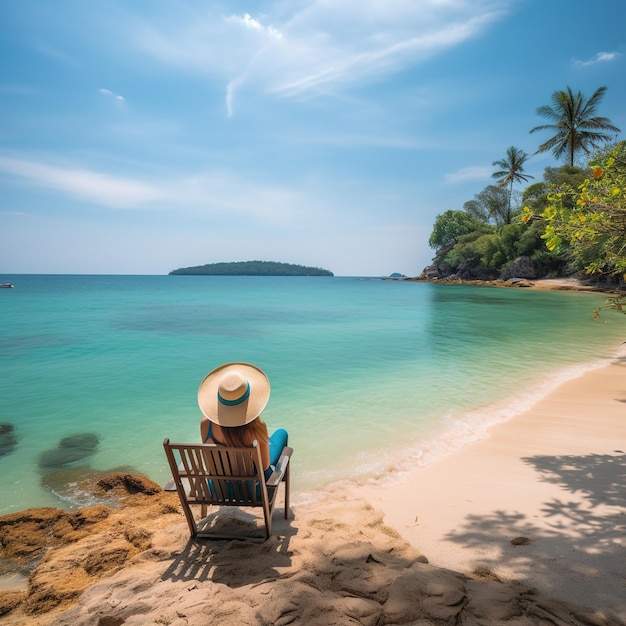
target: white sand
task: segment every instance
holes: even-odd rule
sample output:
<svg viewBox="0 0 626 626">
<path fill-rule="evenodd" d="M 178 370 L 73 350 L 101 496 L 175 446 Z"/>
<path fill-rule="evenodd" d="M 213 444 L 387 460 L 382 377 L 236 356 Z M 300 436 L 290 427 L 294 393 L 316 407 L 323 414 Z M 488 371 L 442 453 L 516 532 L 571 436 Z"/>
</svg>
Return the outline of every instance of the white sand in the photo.
<svg viewBox="0 0 626 626">
<path fill-rule="evenodd" d="M 433 565 L 468 573 L 484 567 L 504 580 L 521 580 L 547 594 L 567 601 L 610 610 L 626 622 L 626 355 L 604 368 L 589 372 L 564 384 L 524 414 L 492 428 L 488 438 L 472 444 L 457 453 L 418 470 L 392 488 L 367 486 L 367 498 L 373 506 L 384 510 L 384 520 L 421 551 Z M 525 545 L 513 545 L 510 541 L 519 537 L 529 540 Z"/>
</svg>

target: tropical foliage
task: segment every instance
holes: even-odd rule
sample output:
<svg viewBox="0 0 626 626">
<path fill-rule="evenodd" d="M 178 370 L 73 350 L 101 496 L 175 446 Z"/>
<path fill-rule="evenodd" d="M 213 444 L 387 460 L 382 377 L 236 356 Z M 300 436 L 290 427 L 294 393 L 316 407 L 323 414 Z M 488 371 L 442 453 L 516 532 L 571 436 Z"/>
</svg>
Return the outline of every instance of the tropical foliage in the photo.
<svg viewBox="0 0 626 626">
<path fill-rule="evenodd" d="M 463 207 L 466 212 L 481 222 L 493 224 L 494 226 L 499 227 L 511 223 L 512 214 L 508 206 L 509 196 L 507 189 L 501 185 L 488 185 L 471 200 L 464 203 Z"/>
<path fill-rule="evenodd" d="M 593 275 L 601 275 L 617 282 L 626 280 L 626 142 L 622 141 L 604 150 L 591 160 L 589 174 L 580 184 L 573 186 L 567 183 L 555 188 L 547 197 L 548 203 L 538 214 L 545 226 L 544 239 L 549 250 L 566 252 L 575 267 Z M 531 206 L 524 206 L 521 221 L 529 223 L 537 214 Z"/>
<path fill-rule="evenodd" d="M 607 118 L 597 116 L 597 107 L 607 88 L 601 86 L 589 100 L 569 88 L 553 93 L 552 106 L 540 107 L 537 112 L 555 123 L 533 128 L 531 132 L 548 129 L 556 131 L 555 135 L 539 147 L 538 152 L 549 150 L 558 158 L 567 156 L 567 163 L 559 167 L 546 167 L 542 180 L 531 184 L 520 192 L 514 189 L 516 184 L 525 183 L 533 177 L 523 172 L 528 155 L 511 145 L 503 159 L 494 161 L 496 185 L 489 185 L 464 204 L 462 210 L 449 210 L 437 217 L 428 243 L 437 251 L 433 265 L 425 270 L 436 276 L 454 276 L 464 279 L 481 279 L 558 276 L 584 271 L 602 281 L 623 284 L 626 278 L 626 141 L 606 147 L 610 132 L 620 132 Z M 574 165 L 575 157 L 596 148 L 597 152 L 583 168 Z M 605 307 L 621 310 L 626 304 L 619 298 L 607 301 Z"/>
<path fill-rule="evenodd" d="M 599 87 L 588 101 L 580 91 L 575 94 L 569 86 L 565 91 L 555 91 L 552 95 L 552 106 L 546 105 L 537 108 L 537 114 L 549 120 L 551 123 L 537 126 L 531 129 L 531 133 L 547 130 L 555 134 L 538 147 L 537 153 L 551 151 L 557 160 L 566 157 L 569 166 L 574 166 L 576 154 L 582 152 L 588 156 L 594 150 L 599 149 L 604 142 L 611 141 L 620 130 L 612 124 L 608 118 L 596 116 L 597 109 L 606 91 L 606 87 Z"/>
<path fill-rule="evenodd" d="M 491 232 L 491 228 L 486 224 L 469 213 L 469 212 L 457 210 L 458 211 L 449 210 L 436 218 L 432 233 L 429 239 L 429 245 L 434 248 L 441 249 L 456 244 L 461 236 L 477 231 Z"/>
<path fill-rule="evenodd" d="M 513 185 L 521 182 L 525 182 L 534 177 L 524 173 L 524 164 L 529 156 L 523 151 L 512 146 L 507 149 L 505 158 L 493 162 L 492 165 L 501 168 L 493 173 L 492 177 L 498 179 L 497 183 L 508 187 L 507 219 L 506 223 L 510 223 L 511 219 L 511 206 L 513 189 Z"/>
<path fill-rule="evenodd" d="M 611 297 L 606 299 L 605 304 L 597 308 L 594 312 L 594 317 L 598 318 L 601 310 L 611 310 L 619 312 L 626 314 L 626 296 L 618 296 L 616 297 Z"/>
</svg>

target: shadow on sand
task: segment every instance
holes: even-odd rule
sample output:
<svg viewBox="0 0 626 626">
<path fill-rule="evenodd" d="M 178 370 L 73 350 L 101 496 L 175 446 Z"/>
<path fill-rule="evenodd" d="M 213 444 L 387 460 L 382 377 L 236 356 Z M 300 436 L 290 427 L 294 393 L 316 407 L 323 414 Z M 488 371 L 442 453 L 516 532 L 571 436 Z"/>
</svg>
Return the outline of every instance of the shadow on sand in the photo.
<svg viewBox="0 0 626 626">
<path fill-rule="evenodd" d="M 288 568 L 291 564 L 290 540 L 297 534 L 297 528 L 292 525 L 291 520 L 283 519 L 282 510 L 276 509 L 272 525 L 273 535 L 265 541 L 265 529 L 261 519 L 256 515 L 235 507 L 221 507 L 199 523 L 199 530 L 214 532 L 218 535 L 226 535 L 233 538 L 225 539 L 195 538 L 189 540 L 183 550 L 174 559 L 162 575 L 163 580 L 208 581 L 219 582 L 235 587 L 271 581 L 280 578 L 279 568 Z"/>
<path fill-rule="evenodd" d="M 626 580 L 626 547 L 623 540 L 626 533 L 626 454 L 620 449 L 611 454 L 601 454 L 527 457 L 521 460 L 539 473 L 542 482 L 558 485 L 565 493 L 576 494 L 576 500 L 554 498 L 544 502 L 538 519 L 519 512 L 495 511 L 490 515 L 468 515 L 464 526 L 449 534 L 446 538 L 463 546 L 496 548 L 498 557 L 484 560 L 486 566 L 508 565 L 514 568 L 521 580 L 530 575 L 542 578 L 546 586 L 556 591 L 561 581 L 556 579 L 544 563 L 547 558 L 553 564 L 567 558 L 571 564 L 563 566 L 582 581 L 596 579 L 611 584 L 623 585 Z M 599 585 L 586 587 L 585 594 L 599 608 L 605 602 L 601 581 Z M 626 595 L 619 610 L 626 612 Z M 533 544 L 532 552 L 524 547 Z"/>
</svg>

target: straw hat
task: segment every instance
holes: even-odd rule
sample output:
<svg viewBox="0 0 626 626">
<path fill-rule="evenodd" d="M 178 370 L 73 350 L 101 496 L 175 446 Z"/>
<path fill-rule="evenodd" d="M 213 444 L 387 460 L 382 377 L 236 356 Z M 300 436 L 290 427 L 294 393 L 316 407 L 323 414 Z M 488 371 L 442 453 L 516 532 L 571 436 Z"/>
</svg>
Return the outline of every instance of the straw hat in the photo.
<svg viewBox="0 0 626 626">
<path fill-rule="evenodd" d="M 251 364 L 235 362 L 222 365 L 209 372 L 199 386 L 198 395 L 198 404 L 203 415 L 213 422 L 224 427 L 240 426 L 249 423 L 259 416 L 267 404 L 270 393 L 270 384 L 268 378 L 262 370 Z"/>
</svg>

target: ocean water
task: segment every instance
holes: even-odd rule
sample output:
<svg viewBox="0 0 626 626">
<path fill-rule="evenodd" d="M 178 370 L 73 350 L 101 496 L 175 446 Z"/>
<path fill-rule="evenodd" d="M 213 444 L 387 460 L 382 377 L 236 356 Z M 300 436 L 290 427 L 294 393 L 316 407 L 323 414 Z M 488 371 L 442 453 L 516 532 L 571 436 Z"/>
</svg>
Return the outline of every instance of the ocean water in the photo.
<svg viewBox="0 0 626 626">
<path fill-rule="evenodd" d="M 300 498 L 336 480 L 384 480 L 390 470 L 401 472 L 453 451 L 484 433 L 486 427 L 523 411 L 564 380 L 608 362 L 624 339 L 624 319 L 609 313 L 594 321 L 592 312 L 604 297 L 595 294 L 432 284 L 348 277 L 88 276 L 18 275 L 2 277 L 16 288 L 0 290 L 0 514 L 35 506 L 73 507 L 86 501 L 71 483 L 85 472 L 124 468 L 138 471 L 162 484 L 169 478 L 162 443 L 165 436 L 175 441 L 199 441 L 199 411 L 196 400 L 197 386 L 208 371 L 226 361 L 248 361 L 265 369 L 273 386 L 270 401 L 263 415 L 270 429 L 286 427 L 293 447 L 293 490 Z"/>
</svg>

